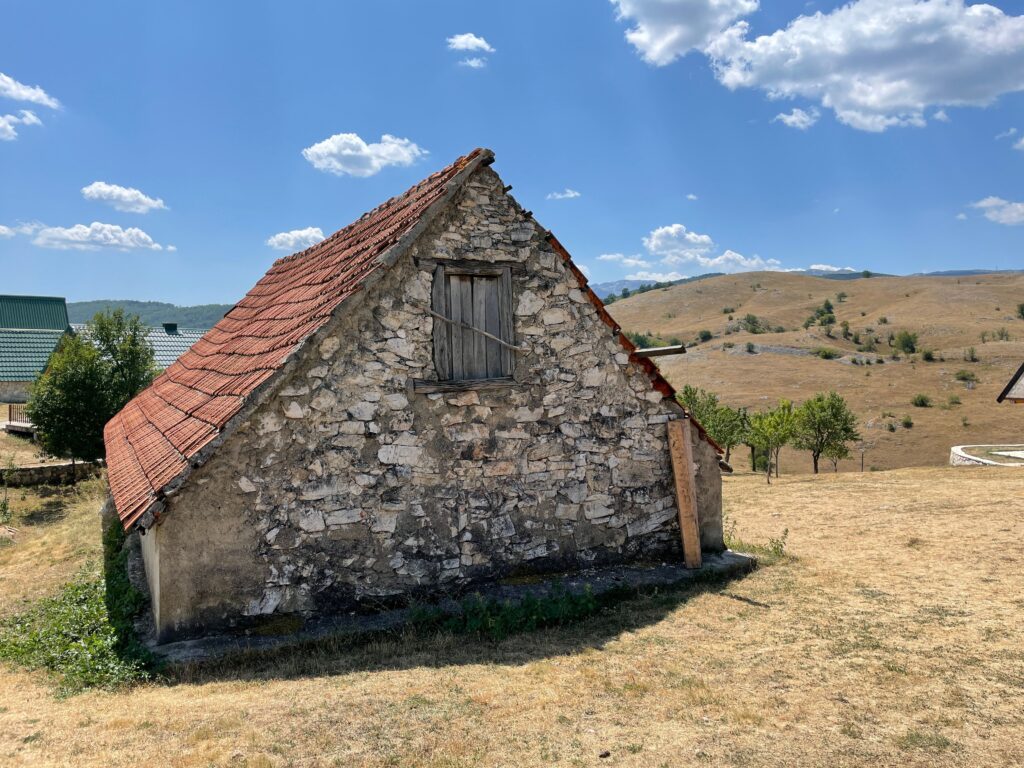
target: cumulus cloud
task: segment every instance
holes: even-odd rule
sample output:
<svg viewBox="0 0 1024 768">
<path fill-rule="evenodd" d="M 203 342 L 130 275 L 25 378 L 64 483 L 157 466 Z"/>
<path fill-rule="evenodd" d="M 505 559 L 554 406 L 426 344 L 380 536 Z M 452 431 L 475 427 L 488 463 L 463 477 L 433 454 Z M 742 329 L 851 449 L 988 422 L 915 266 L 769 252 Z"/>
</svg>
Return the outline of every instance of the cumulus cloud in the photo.
<svg viewBox="0 0 1024 768">
<path fill-rule="evenodd" d="M 962 221 L 967 219 L 968 218 L 966 214 L 962 212 L 959 213 L 954 217 L 958 220 Z"/>
<path fill-rule="evenodd" d="M 448 49 L 462 51 L 480 51 L 488 53 L 494 53 L 495 49 L 482 37 L 471 33 L 465 33 L 461 34 L 457 34 L 447 38 Z"/>
<path fill-rule="evenodd" d="M 134 227 L 125 229 L 117 225 L 95 222 L 89 225 L 77 224 L 71 227 L 40 227 L 32 243 L 40 247 L 64 250 L 97 250 L 103 248 L 111 248 L 128 251 L 137 249 L 162 250 L 163 246 L 155 242 L 151 236 L 142 230 Z"/>
<path fill-rule="evenodd" d="M 665 264 L 672 264 L 697 261 L 715 248 L 715 243 L 709 235 L 697 233 L 689 230 L 682 224 L 677 223 L 657 228 L 643 238 L 644 245 L 651 254 L 660 258 Z"/>
<path fill-rule="evenodd" d="M 797 17 L 785 29 L 750 39 L 750 24 L 741 20 L 710 41 L 704 50 L 711 58 L 717 79 L 730 89 L 758 87 L 774 99 L 798 97 L 818 101 L 823 107 L 833 110 L 838 120 L 857 129 L 878 132 L 894 126 L 924 126 L 924 111 L 931 106 L 986 106 L 1003 94 L 1024 90 L 1024 17 L 1008 15 L 990 4 L 967 5 L 961 0 L 857 0 L 825 13 Z"/>
<path fill-rule="evenodd" d="M 12 238 L 15 234 L 15 230 L 12 228 L 4 225 L 0 225 L 0 238 Z"/>
<path fill-rule="evenodd" d="M 626 275 L 625 279 L 655 282 L 667 282 L 684 279 L 688 276 L 675 271 L 667 272 L 659 272 L 642 271 Z"/>
<path fill-rule="evenodd" d="M 1013 137 L 1017 132 L 1017 128 L 1011 126 L 1010 128 L 998 134 L 994 137 L 997 141 L 1005 138 Z"/>
<path fill-rule="evenodd" d="M 106 203 L 119 211 L 145 214 L 152 210 L 167 209 L 162 199 L 149 197 L 138 189 L 108 183 L 101 181 L 96 181 L 81 189 L 82 196 L 88 200 Z"/>
<path fill-rule="evenodd" d="M 459 65 L 475 69 L 480 69 L 486 67 L 487 59 L 483 57 L 469 57 L 459 61 Z"/>
<path fill-rule="evenodd" d="M 267 239 L 266 244 L 272 248 L 283 251 L 293 252 L 307 248 L 323 240 L 325 236 L 319 227 L 308 227 L 303 229 L 299 229 L 278 233 Z"/>
<path fill-rule="evenodd" d="M 1023 137 L 1013 145 L 1013 148 L 1017 150 L 1024 151 L 1024 137 Z"/>
<path fill-rule="evenodd" d="M 691 201 L 695 201 L 699 199 L 697 195 L 693 193 L 690 193 L 686 195 L 686 199 Z"/>
<path fill-rule="evenodd" d="M 30 110 L 20 110 L 18 115 L 8 114 L 0 116 L 0 141 L 12 141 L 17 138 L 18 134 L 16 126 L 42 125 L 42 121 L 38 118 L 36 114 Z"/>
<path fill-rule="evenodd" d="M 811 108 L 809 112 L 799 108 L 795 108 L 789 113 L 780 113 L 773 118 L 772 122 L 781 122 L 787 126 L 793 128 L 800 130 L 806 130 L 812 126 L 818 121 L 820 114 L 819 109 Z"/>
<path fill-rule="evenodd" d="M 932 118 L 933 120 L 941 122 L 950 122 L 950 118 L 944 109 L 940 109 L 933 113 Z"/>
<path fill-rule="evenodd" d="M 564 191 L 558 192 L 551 192 L 546 196 L 548 200 L 560 200 L 577 198 L 581 196 L 581 193 L 570 188 L 565 188 Z"/>
<path fill-rule="evenodd" d="M 7 98 L 15 101 L 31 103 L 57 110 L 61 103 L 38 86 L 29 86 L 21 83 L 4 73 L 0 73 L 0 97 Z"/>
<path fill-rule="evenodd" d="M 317 169 L 337 175 L 349 175 L 357 177 L 371 177 L 387 166 L 408 166 L 429 153 L 408 139 L 383 134 L 379 143 L 367 143 L 355 133 L 339 133 L 302 150 L 302 156 Z"/>
<path fill-rule="evenodd" d="M 642 267 L 648 267 L 652 264 L 637 255 L 627 255 L 620 253 L 608 253 L 600 255 L 596 258 L 600 261 L 612 262 L 620 264 L 625 267 L 635 268 Z"/>
<path fill-rule="evenodd" d="M 990 196 L 972 204 L 972 207 L 980 209 L 986 218 L 994 222 L 1005 225 L 1019 225 L 1024 224 L 1024 202 L 1013 202 L 994 196 Z"/>
<path fill-rule="evenodd" d="M 836 272 L 855 271 L 850 267 L 838 267 L 827 264 L 811 264 L 808 269 L 829 272 Z"/>
<path fill-rule="evenodd" d="M 658 66 L 664 66 L 693 50 L 703 50 L 724 30 L 738 19 L 758 9 L 758 0 L 612 0 L 620 20 L 631 22 L 635 25 L 626 31 L 625 37 L 638 51 L 646 62 Z"/>
<path fill-rule="evenodd" d="M 643 240 L 644 246 L 651 255 L 660 259 L 661 263 L 671 266 L 682 265 L 696 266 L 708 271 L 734 272 L 772 270 L 781 269 L 781 263 L 775 259 L 766 260 L 757 255 L 748 257 L 728 248 L 718 255 L 711 255 L 718 248 L 710 236 L 689 230 L 682 224 L 676 223 L 654 229 Z"/>
<path fill-rule="evenodd" d="M 577 263 L 577 268 L 583 273 L 585 277 L 590 278 L 592 273 L 591 269 L 588 265 Z"/>
</svg>

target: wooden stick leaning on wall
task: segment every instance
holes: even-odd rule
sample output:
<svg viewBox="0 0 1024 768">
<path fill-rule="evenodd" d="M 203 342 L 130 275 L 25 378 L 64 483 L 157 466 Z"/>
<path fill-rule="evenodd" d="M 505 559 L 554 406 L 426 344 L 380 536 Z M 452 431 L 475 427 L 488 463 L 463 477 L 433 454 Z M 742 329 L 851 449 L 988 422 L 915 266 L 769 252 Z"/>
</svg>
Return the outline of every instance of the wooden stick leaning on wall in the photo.
<svg viewBox="0 0 1024 768">
<path fill-rule="evenodd" d="M 689 418 L 668 421 L 667 425 L 670 456 L 674 473 L 675 490 L 685 566 L 689 568 L 700 568 L 702 561 L 697 506 L 695 474 L 692 447 L 692 426 Z"/>
</svg>

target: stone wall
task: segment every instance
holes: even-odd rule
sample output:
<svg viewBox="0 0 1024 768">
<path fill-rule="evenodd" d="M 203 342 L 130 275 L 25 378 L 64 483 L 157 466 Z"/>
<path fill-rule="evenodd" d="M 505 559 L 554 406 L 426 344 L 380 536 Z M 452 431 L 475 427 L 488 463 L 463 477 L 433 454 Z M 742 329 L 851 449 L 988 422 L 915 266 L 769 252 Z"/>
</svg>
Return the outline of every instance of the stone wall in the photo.
<svg viewBox="0 0 1024 768">
<path fill-rule="evenodd" d="M 646 373 L 632 363 L 536 224 L 522 213 L 491 169 L 481 169 L 385 277 L 344 307 L 317 348 L 307 349 L 303 362 L 169 501 L 157 530 L 160 606 L 157 622 L 163 639 L 190 633 L 188 628 L 278 611 L 311 613 L 347 609 L 356 603 L 453 589 L 477 580 L 515 573 L 551 571 L 639 559 L 679 558 L 681 550 L 665 424 L 682 410 L 653 389 Z M 431 269 L 418 258 L 518 262 L 526 269 L 513 277 L 516 340 L 526 352 L 516 355 L 515 385 L 503 389 L 428 394 L 412 392 L 411 380 L 436 378 L 432 362 Z M 695 439 L 702 543 L 707 550 L 722 550 L 720 473 L 714 448 Z"/>
</svg>

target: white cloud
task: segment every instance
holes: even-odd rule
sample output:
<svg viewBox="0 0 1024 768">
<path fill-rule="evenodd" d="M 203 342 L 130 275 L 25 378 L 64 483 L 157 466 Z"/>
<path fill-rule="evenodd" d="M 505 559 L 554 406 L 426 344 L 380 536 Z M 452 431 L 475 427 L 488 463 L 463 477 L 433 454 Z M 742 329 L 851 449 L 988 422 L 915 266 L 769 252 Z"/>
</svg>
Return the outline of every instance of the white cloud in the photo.
<svg viewBox="0 0 1024 768">
<path fill-rule="evenodd" d="M 486 67 L 487 61 L 486 57 L 470 57 L 461 60 L 458 65 L 476 69 L 480 69 Z"/>
<path fill-rule="evenodd" d="M 565 188 L 565 190 L 560 192 L 552 192 L 547 195 L 547 199 L 552 200 L 560 200 L 577 198 L 581 196 L 581 193 L 570 188 Z"/>
<path fill-rule="evenodd" d="M 645 61 L 656 66 L 664 66 L 692 50 L 702 50 L 733 22 L 759 8 L 757 0 L 611 0 L 616 7 L 619 19 L 633 22 L 634 26 L 626 31 L 625 37 L 640 53 Z"/>
<path fill-rule="evenodd" d="M 162 250 L 163 246 L 155 242 L 150 235 L 140 229 L 132 227 L 125 229 L 117 225 L 97 222 L 88 225 L 78 224 L 68 228 L 60 227 L 41 227 L 32 243 L 40 247 L 64 250 L 96 250 L 102 248 L 114 248 L 122 250 L 142 249 Z"/>
<path fill-rule="evenodd" d="M 1013 149 L 1024 151 L 1024 137 L 1023 137 L 1015 143 L 1014 142 Z"/>
<path fill-rule="evenodd" d="M 0 141 L 12 141 L 17 137 L 18 133 L 15 126 L 22 125 L 42 125 L 41 120 L 30 110 L 20 110 L 18 115 L 7 114 L 0 116 Z"/>
<path fill-rule="evenodd" d="M 684 225 L 677 223 L 657 228 L 642 240 L 650 255 L 660 258 L 661 263 L 672 266 L 685 264 L 699 267 L 708 271 L 734 272 L 772 270 L 781 269 L 781 263 L 775 259 L 764 260 L 759 256 L 748 257 L 729 249 L 715 256 L 709 255 L 718 248 L 709 235 L 689 231 Z"/>
<path fill-rule="evenodd" d="M 267 239 L 266 244 L 272 248 L 283 251 L 293 252 L 307 248 L 323 240 L 325 236 L 319 227 L 307 227 L 307 228 L 278 233 Z"/>
<path fill-rule="evenodd" d="M 480 51 L 488 53 L 494 53 L 495 49 L 482 37 L 471 33 L 465 33 L 461 34 L 457 34 L 447 38 L 448 49 L 462 51 Z"/>
<path fill-rule="evenodd" d="M 781 122 L 787 126 L 793 128 L 800 130 L 806 130 L 815 124 L 821 115 L 817 108 L 811 108 L 809 112 L 799 108 L 795 108 L 789 113 L 780 113 L 773 118 L 772 122 Z"/>
<path fill-rule="evenodd" d="M 838 267 L 827 264 L 811 264 L 809 267 L 810 270 L 815 270 L 829 272 L 850 272 L 855 271 L 850 267 Z"/>
<path fill-rule="evenodd" d="M 588 265 L 577 263 L 576 265 L 579 270 L 589 279 L 591 277 L 592 271 Z"/>
<path fill-rule="evenodd" d="M 997 141 L 1005 138 L 1013 137 L 1017 132 L 1017 128 L 1012 127 L 998 134 L 994 137 Z"/>
<path fill-rule="evenodd" d="M 669 272 L 657 272 L 642 271 L 635 273 L 626 275 L 625 279 L 656 282 L 666 282 L 684 279 L 688 276 L 675 271 Z"/>
<path fill-rule="evenodd" d="M 87 200 L 103 202 L 109 204 L 118 211 L 137 213 L 147 213 L 152 210 L 167 209 L 162 199 L 149 197 L 138 189 L 125 187 L 100 181 L 96 181 L 80 190 L 83 196 Z"/>
<path fill-rule="evenodd" d="M 697 195 L 693 193 L 690 193 L 686 195 L 686 199 L 691 201 L 695 201 L 699 199 Z"/>
<path fill-rule="evenodd" d="M 676 223 L 671 225 L 659 227 L 643 238 L 644 245 L 652 255 L 660 257 L 663 263 L 670 264 L 696 261 L 714 249 L 715 243 L 709 235 L 701 234 L 688 230 L 684 225 Z"/>
<path fill-rule="evenodd" d="M 941 122 L 950 122 L 950 118 L 944 109 L 940 109 L 933 113 L 932 118 L 933 120 Z"/>
<path fill-rule="evenodd" d="M 48 94 L 40 86 L 27 86 L 15 80 L 4 73 L 0 73 L 0 96 L 16 101 L 31 103 L 55 109 L 60 108 L 60 102 Z"/>
<path fill-rule="evenodd" d="M 1012 202 L 995 196 L 991 196 L 972 204 L 972 207 L 981 209 L 988 220 L 1005 225 L 1019 225 L 1024 224 L 1024 202 Z"/>
<path fill-rule="evenodd" d="M 785 28 L 750 40 L 748 22 L 740 21 L 709 42 L 704 50 L 711 58 L 717 78 L 729 88 L 760 88 L 774 99 L 801 97 L 818 101 L 824 107 L 833 110 L 840 122 L 865 131 L 881 131 L 894 126 L 924 126 L 924 110 L 930 106 L 986 106 L 1003 94 L 1024 90 L 1024 16 L 1009 16 L 990 4 L 965 5 L 963 0 L 856 0 L 827 13 L 798 17 Z"/>
<path fill-rule="evenodd" d="M 4 225 L 0 225 L 0 238 L 12 238 L 15 234 L 15 230 L 12 228 Z"/>
<path fill-rule="evenodd" d="M 610 253 L 606 254 L 602 254 L 597 257 L 598 261 L 614 262 L 620 264 L 625 267 L 635 268 L 652 266 L 650 262 L 643 259 L 637 255 L 627 255 L 620 253 Z"/>
<path fill-rule="evenodd" d="M 367 143 L 355 133 L 339 133 L 302 150 L 303 157 L 319 170 L 339 175 L 350 175 L 358 177 L 368 177 L 374 175 L 387 166 L 408 166 L 429 153 L 408 139 L 400 138 L 387 134 L 383 135 L 379 143 Z"/>
<path fill-rule="evenodd" d="M 967 219 L 968 218 L 966 214 L 962 212 L 960 212 L 954 217 L 958 220 L 962 221 Z"/>
</svg>

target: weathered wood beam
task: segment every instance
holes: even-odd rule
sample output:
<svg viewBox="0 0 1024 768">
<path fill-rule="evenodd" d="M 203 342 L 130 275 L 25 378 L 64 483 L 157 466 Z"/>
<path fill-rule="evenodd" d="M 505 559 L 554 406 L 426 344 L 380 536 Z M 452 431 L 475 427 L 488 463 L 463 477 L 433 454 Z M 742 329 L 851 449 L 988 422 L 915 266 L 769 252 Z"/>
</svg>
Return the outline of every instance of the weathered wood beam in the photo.
<svg viewBox="0 0 1024 768">
<path fill-rule="evenodd" d="M 700 568 L 702 563 L 696 492 L 695 471 L 692 450 L 692 430 L 690 418 L 669 421 L 667 426 L 670 456 L 673 469 L 678 515 L 684 555 L 684 563 L 687 568 Z"/>
<path fill-rule="evenodd" d="M 417 379 L 412 381 L 414 393 L 421 393 L 462 392 L 476 390 L 491 390 L 507 388 L 516 385 L 516 381 L 510 377 L 505 378 L 451 381 L 438 381 Z"/>
<path fill-rule="evenodd" d="M 637 349 L 632 353 L 637 356 L 646 358 L 682 354 L 686 353 L 686 348 L 684 344 L 667 346 L 644 348 Z"/>
</svg>

